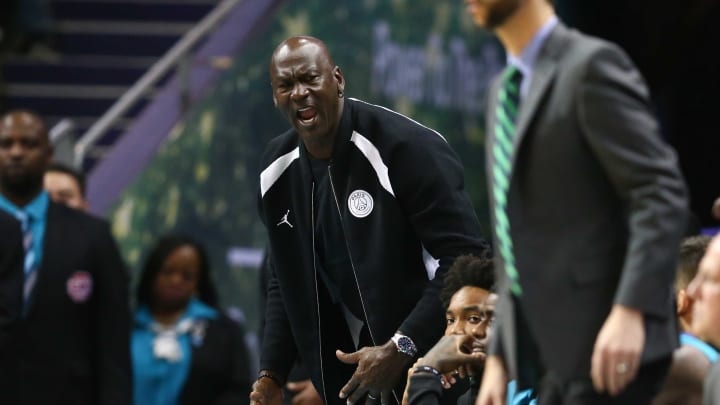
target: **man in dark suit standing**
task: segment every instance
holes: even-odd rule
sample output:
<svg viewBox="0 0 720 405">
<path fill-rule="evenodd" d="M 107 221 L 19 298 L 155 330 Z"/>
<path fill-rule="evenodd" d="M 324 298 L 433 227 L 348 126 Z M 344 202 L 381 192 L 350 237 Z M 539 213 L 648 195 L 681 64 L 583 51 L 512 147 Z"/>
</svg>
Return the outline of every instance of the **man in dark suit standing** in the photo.
<svg viewBox="0 0 720 405">
<path fill-rule="evenodd" d="M 130 404 L 132 397 L 129 350 L 128 276 L 106 222 L 52 201 L 43 190 L 43 175 L 53 156 L 46 128 L 40 117 L 28 111 L 11 111 L 0 117 L 0 210 L 18 218 L 22 226 L 24 251 L 22 298 L 23 314 L 10 338 L 11 351 L 0 357 L 0 402 L 16 404 Z"/>
<path fill-rule="evenodd" d="M 605 404 L 647 404 L 656 393 L 668 369 L 677 339 L 673 307 L 673 282 L 676 257 L 685 222 L 686 192 L 673 151 L 661 140 L 644 81 L 625 53 L 614 45 L 567 28 L 556 17 L 550 0 L 466 0 L 468 11 L 478 25 L 494 31 L 507 50 L 509 65 L 492 87 L 488 113 L 487 167 L 495 240 L 501 278 L 497 333 L 492 343 L 478 404 L 502 404 L 507 377 L 517 377 L 520 384 L 540 387 L 540 403 Z"/>
</svg>

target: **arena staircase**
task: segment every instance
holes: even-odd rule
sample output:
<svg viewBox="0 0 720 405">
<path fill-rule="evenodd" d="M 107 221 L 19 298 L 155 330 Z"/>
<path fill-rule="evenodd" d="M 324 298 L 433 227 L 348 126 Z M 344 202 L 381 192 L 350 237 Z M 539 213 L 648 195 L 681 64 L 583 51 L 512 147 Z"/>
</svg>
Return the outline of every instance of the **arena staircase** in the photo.
<svg viewBox="0 0 720 405">
<path fill-rule="evenodd" d="M 51 0 L 56 24 L 52 47 L 31 47 L 26 54 L 4 55 L 1 74 L 5 82 L 2 105 L 5 109 L 26 108 L 36 111 L 45 117 L 51 127 L 63 119 L 70 119 L 73 137 L 78 138 L 167 51 L 215 6 L 218 0 Z M 87 158 L 83 165 L 85 170 L 90 170 L 144 107 L 147 100 L 143 100 L 129 110 L 124 117 L 116 121 L 108 132 L 88 150 Z M 161 80 L 156 86 L 163 85 Z"/>
</svg>

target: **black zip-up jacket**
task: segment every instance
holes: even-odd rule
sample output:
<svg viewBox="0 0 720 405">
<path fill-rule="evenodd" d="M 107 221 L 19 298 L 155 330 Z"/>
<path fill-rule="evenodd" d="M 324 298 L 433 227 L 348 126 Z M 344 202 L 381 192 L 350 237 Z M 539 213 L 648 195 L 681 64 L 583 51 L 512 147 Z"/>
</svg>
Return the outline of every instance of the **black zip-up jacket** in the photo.
<svg viewBox="0 0 720 405">
<path fill-rule="evenodd" d="M 444 314 L 438 294 L 445 274 L 455 257 L 462 254 L 486 254 L 487 246 L 481 237 L 480 226 L 468 196 L 464 189 L 463 168 L 457 156 L 441 135 L 398 113 L 354 99 L 346 99 L 329 170 L 331 189 L 341 220 L 345 241 L 368 329 L 374 345 L 384 345 L 398 329 L 412 338 L 421 354 L 431 347 L 444 331 Z M 311 372 L 314 383 L 326 400 L 335 398 L 346 381 L 331 381 L 337 374 L 332 371 L 340 362 L 321 358 L 321 334 L 323 329 L 338 325 L 323 325 L 319 309 L 317 287 L 320 282 L 314 259 L 314 179 L 305 148 L 293 128 L 270 142 L 264 156 L 260 180 L 259 213 L 268 230 L 273 271 L 269 280 L 261 367 L 286 376 L 298 353 Z M 423 260 L 423 247 L 439 262 L 434 278 L 430 281 Z"/>
</svg>

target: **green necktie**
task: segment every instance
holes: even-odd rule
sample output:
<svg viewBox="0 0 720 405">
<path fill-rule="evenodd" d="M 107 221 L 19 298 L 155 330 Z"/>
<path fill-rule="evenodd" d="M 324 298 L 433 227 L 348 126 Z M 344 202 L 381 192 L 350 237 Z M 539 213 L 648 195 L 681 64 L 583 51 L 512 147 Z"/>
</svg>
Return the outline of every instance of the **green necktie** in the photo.
<svg viewBox="0 0 720 405">
<path fill-rule="evenodd" d="M 522 289 L 519 283 L 519 278 L 513 253 L 513 245 L 510 233 L 510 224 L 507 214 L 507 194 L 509 187 L 513 149 L 513 139 L 515 135 L 515 126 L 520 98 L 520 85 L 522 78 L 522 73 L 514 66 L 509 66 L 503 73 L 502 86 L 499 92 L 496 110 L 495 131 L 495 141 L 493 147 L 493 191 L 495 202 L 494 208 L 495 220 L 495 232 L 499 251 L 505 264 L 505 269 L 510 281 L 510 287 L 513 294 L 519 297 L 522 293 Z"/>
</svg>

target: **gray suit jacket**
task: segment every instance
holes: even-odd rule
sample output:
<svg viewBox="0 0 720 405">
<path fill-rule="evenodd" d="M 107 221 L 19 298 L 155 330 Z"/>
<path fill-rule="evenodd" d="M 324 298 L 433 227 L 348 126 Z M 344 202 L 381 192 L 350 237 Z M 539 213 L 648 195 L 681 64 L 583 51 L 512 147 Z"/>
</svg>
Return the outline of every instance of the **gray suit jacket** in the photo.
<svg viewBox="0 0 720 405">
<path fill-rule="evenodd" d="M 502 258 L 498 255 L 501 284 L 497 332 L 490 351 L 502 355 L 512 377 L 517 375 L 517 365 L 514 305 L 519 302 L 528 321 L 545 367 L 565 379 L 588 378 L 590 371 L 590 360 L 595 339 L 613 304 L 617 303 L 640 310 L 645 314 L 646 346 L 641 360 L 647 362 L 669 356 L 677 344 L 672 289 L 677 250 L 685 224 L 686 193 L 674 153 L 662 140 L 648 100 L 648 91 L 641 76 L 628 58 L 618 47 L 567 28 L 561 22 L 551 32 L 534 65 L 530 90 L 521 103 L 514 141 L 513 165 L 507 203 L 515 260 L 523 293 L 517 301 L 511 300 Z M 496 98 L 492 98 L 488 112 L 487 173 L 492 173 Z M 499 81 L 495 81 L 491 95 L 497 97 Z M 492 176 L 488 174 L 489 190 L 492 190 Z"/>
</svg>

